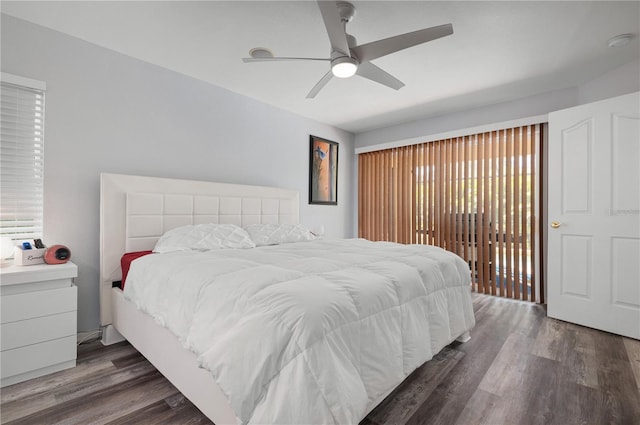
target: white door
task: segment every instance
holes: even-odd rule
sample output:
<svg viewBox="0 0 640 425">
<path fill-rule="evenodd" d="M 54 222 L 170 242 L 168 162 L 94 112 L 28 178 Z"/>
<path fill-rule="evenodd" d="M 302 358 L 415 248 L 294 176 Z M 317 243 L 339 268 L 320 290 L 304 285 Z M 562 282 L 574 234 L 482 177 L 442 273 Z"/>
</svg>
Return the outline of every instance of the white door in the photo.
<svg viewBox="0 0 640 425">
<path fill-rule="evenodd" d="M 547 288 L 548 316 L 640 340 L 640 93 L 634 93 L 549 114 L 548 183 L 548 266 Z"/>
</svg>

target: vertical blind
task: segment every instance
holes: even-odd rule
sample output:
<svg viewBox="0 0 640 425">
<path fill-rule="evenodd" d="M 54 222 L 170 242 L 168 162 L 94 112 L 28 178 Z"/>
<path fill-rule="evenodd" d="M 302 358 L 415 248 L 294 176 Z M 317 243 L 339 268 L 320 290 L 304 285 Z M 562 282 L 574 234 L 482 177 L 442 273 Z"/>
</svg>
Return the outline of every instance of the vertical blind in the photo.
<svg viewBox="0 0 640 425">
<path fill-rule="evenodd" d="M 44 91 L 28 87 L 12 84 L 2 81 L 0 96 L 1 102 L 0 155 L 0 236 L 8 236 L 15 240 L 41 238 L 43 230 L 43 184 L 44 152 Z"/>
<path fill-rule="evenodd" d="M 535 274 L 537 209 L 535 172 L 540 169 L 537 161 L 541 135 L 541 124 L 538 124 L 359 154 L 358 163 L 358 231 L 360 237 L 376 240 L 437 245 L 457 254 L 469 263 L 473 288 L 477 292 L 518 299 L 535 301 L 537 279 Z M 541 303 L 543 295 L 538 292 L 538 299 Z"/>
</svg>

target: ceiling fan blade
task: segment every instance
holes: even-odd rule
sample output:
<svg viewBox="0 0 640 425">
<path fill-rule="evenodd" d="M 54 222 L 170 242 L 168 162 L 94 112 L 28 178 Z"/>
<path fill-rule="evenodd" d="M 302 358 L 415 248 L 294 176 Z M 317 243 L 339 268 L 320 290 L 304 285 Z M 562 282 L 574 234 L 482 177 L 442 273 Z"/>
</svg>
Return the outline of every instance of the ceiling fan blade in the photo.
<svg viewBox="0 0 640 425">
<path fill-rule="evenodd" d="M 339 15 L 336 1 L 322 1 L 318 0 L 318 5 L 320 9 L 322 16 L 330 41 L 333 50 L 340 52 L 346 56 L 350 56 L 350 52 L 344 26 Z"/>
<path fill-rule="evenodd" d="M 306 97 L 307 98 L 314 98 L 321 89 L 330 81 L 333 76 L 333 74 L 331 70 L 329 70 L 320 80 L 311 90 Z"/>
<path fill-rule="evenodd" d="M 315 61 L 329 61 L 332 59 L 326 58 L 316 58 L 294 57 L 267 57 L 263 58 L 242 58 L 242 61 L 246 63 L 253 62 L 261 62 L 282 61 L 308 60 Z"/>
<path fill-rule="evenodd" d="M 453 34 L 453 29 L 452 24 L 445 24 L 391 37 L 351 48 L 351 52 L 362 62 L 366 62 L 389 54 L 446 36 Z"/>
<path fill-rule="evenodd" d="M 391 88 L 398 90 L 404 86 L 405 84 L 385 71 L 369 62 L 359 64 L 356 74 Z"/>
</svg>

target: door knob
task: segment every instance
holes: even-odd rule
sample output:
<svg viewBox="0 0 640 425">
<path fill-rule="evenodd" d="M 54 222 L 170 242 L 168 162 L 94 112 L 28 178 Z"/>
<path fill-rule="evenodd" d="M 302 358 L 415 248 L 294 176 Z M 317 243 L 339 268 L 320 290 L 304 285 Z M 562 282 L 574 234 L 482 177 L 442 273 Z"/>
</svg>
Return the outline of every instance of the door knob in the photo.
<svg viewBox="0 0 640 425">
<path fill-rule="evenodd" d="M 552 221 L 554 222 L 550 222 L 552 223 L 550 224 L 552 228 L 556 229 L 560 227 L 561 223 L 557 221 Z"/>
</svg>

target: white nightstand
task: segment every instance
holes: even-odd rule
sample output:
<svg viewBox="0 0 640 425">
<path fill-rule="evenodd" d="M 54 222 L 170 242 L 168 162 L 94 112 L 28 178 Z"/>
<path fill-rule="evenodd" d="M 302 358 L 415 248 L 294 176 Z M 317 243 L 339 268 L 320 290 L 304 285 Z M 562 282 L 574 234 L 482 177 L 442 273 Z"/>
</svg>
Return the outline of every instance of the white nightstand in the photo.
<svg viewBox="0 0 640 425">
<path fill-rule="evenodd" d="M 61 265 L 48 265 L 12 266 L 0 268 L 0 370 L 2 387 L 75 366 L 77 355 L 77 287 L 72 283 L 77 274 L 77 266 L 69 262 Z"/>
</svg>

